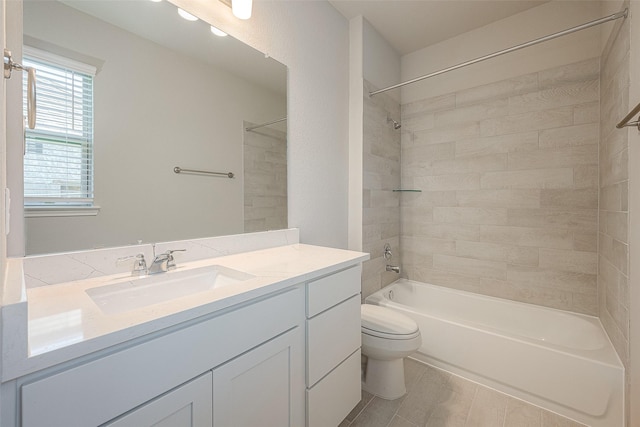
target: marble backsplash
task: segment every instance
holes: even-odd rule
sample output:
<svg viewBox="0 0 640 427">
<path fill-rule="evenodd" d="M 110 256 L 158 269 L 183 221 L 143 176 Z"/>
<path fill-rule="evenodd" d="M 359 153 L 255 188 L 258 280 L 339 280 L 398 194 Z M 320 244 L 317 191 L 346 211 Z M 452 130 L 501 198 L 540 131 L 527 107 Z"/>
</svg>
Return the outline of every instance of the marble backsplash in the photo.
<svg viewBox="0 0 640 427">
<path fill-rule="evenodd" d="M 23 258 L 23 264 L 25 285 L 26 289 L 56 284 L 131 271 L 134 259 L 118 261 L 142 253 L 149 266 L 154 257 L 154 248 L 152 244 L 143 244 L 123 247 L 33 256 Z M 169 242 L 155 243 L 155 253 L 160 254 L 167 250 L 180 249 L 185 249 L 185 252 L 178 252 L 174 254 L 177 264 L 211 258 L 299 243 L 299 229 L 285 229 L 270 231 Z"/>
</svg>

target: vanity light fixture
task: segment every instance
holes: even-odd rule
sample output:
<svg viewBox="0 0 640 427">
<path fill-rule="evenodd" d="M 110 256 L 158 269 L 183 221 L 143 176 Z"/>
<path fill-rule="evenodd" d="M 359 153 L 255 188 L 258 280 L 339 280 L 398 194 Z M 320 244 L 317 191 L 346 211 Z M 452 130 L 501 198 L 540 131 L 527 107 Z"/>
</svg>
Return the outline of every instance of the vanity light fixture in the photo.
<svg viewBox="0 0 640 427">
<path fill-rule="evenodd" d="M 187 12 L 180 8 L 178 8 L 178 14 L 183 18 L 189 21 L 197 21 L 198 19 L 197 17 Z"/>
<path fill-rule="evenodd" d="M 231 0 L 232 8 L 232 12 L 237 18 L 245 20 L 251 18 L 252 6 L 252 0 Z"/>
<path fill-rule="evenodd" d="M 213 26 L 211 26 L 210 29 L 213 34 L 220 37 L 224 37 L 228 34 L 224 32 L 217 28 Z"/>
</svg>

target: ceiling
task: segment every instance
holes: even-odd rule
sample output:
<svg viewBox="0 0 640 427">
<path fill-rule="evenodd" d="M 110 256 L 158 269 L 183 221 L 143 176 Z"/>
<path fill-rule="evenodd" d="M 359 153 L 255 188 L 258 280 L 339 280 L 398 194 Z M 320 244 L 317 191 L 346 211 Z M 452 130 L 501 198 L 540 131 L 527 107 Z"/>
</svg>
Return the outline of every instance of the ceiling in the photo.
<svg viewBox="0 0 640 427">
<path fill-rule="evenodd" d="M 510 16 L 545 3 L 550 0 L 393 0 L 328 0 L 338 11 L 348 19 L 361 15 L 380 33 L 401 56 L 409 53 Z"/>
<path fill-rule="evenodd" d="M 170 49 L 192 57 L 238 76 L 286 97 L 287 71 L 284 65 L 232 37 L 217 37 L 212 35 L 207 24 L 201 21 L 190 22 L 179 17 L 176 7 L 167 2 L 162 2 L 119 0 L 61 0 L 62 3 Z M 175 64 L 177 73 L 181 73 L 180 64 Z"/>
</svg>

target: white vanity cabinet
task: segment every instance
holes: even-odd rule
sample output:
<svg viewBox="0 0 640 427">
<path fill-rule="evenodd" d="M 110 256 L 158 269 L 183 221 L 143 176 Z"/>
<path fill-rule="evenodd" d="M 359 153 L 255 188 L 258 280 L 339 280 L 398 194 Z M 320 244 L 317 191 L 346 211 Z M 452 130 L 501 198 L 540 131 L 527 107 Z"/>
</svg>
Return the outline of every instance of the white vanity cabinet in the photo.
<svg viewBox="0 0 640 427">
<path fill-rule="evenodd" d="M 296 244 L 216 258 L 217 265 L 248 272 L 255 277 L 244 282 L 138 309 L 116 313 L 103 313 L 86 291 L 113 279 L 100 277 L 32 290 L 28 303 L 32 310 L 22 313 L 29 329 L 22 343 L 31 345 L 32 355 L 23 359 L 3 358 L 2 406 L 0 424 L 18 427 L 72 427 L 97 426 L 120 427 L 337 427 L 361 399 L 360 316 L 361 263 L 368 255 L 357 252 Z M 61 324 L 70 314 L 77 315 L 78 325 Z"/>
<path fill-rule="evenodd" d="M 306 373 L 307 427 L 336 427 L 361 400 L 361 371 L 360 367 L 361 325 L 360 302 L 361 280 L 361 266 L 359 265 L 306 283 L 307 297 L 306 323 L 307 333 L 307 366 Z"/>
<path fill-rule="evenodd" d="M 274 420 L 273 424 L 253 424 L 297 427 L 304 424 L 304 287 L 299 285 L 275 296 L 250 303 L 128 348 L 54 374 L 32 380 L 26 378 L 21 386 L 21 427 L 66 426 L 95 426 L 110 422 L 114 426 L 145 426 L 160 422 L 160 426 L 212 426 L 209 417 L 213 417 L 213 426 L 246 426 L 244 420 Z"/>
<path fill-rule="evenodd" d="M 301 425 L 300 421 L 304 418 L 304 398 L 301 389 L 295 386 L 303 381 L 303 349 L 301 345 L 301 328 L 296 328 L 227 363 L 213 371 L 213 426 L 230 427 L 265 426 L 284 426 L 297 427 Z"/>
<path fill-rule="evenodd" d="M 107 423 L 104 427 L 206 427 L 216 426 L 233 427 L 260 426 L 287 426 L 296 427 L 302 417 L 303 399 L 296 384 L 300 381 L 302 370 L 301 328 L 296 328 L 269 341 L 207 373 L 139 407 L 111 422 Z"/>
<path fill-rule="evenodd" d="M 166 427 L 189 427 L 212 426 L 212 374 L 209 372 L 171 391 L 132 411 L 112 422 L 107 423 L 104 427 L 138 427 L 143 426 Z"/>
</svg>

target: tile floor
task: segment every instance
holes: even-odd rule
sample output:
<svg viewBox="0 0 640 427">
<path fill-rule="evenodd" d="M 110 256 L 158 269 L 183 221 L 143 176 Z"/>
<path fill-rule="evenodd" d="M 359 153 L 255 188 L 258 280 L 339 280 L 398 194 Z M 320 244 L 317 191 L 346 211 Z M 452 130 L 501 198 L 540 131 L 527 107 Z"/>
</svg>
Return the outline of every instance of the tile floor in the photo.
<svg viewBox="0 0 640 427">
<path fill-rule="evenodd" d="M 394 401 L 385 400 L 363 391 L 361 401 L 338 427 L 499 427 L 584 427 L 583 425 L 570 420 L 446 372 L 410 359 L 405 359 L 405 375 L 408 394 Z"/>
</svg>

